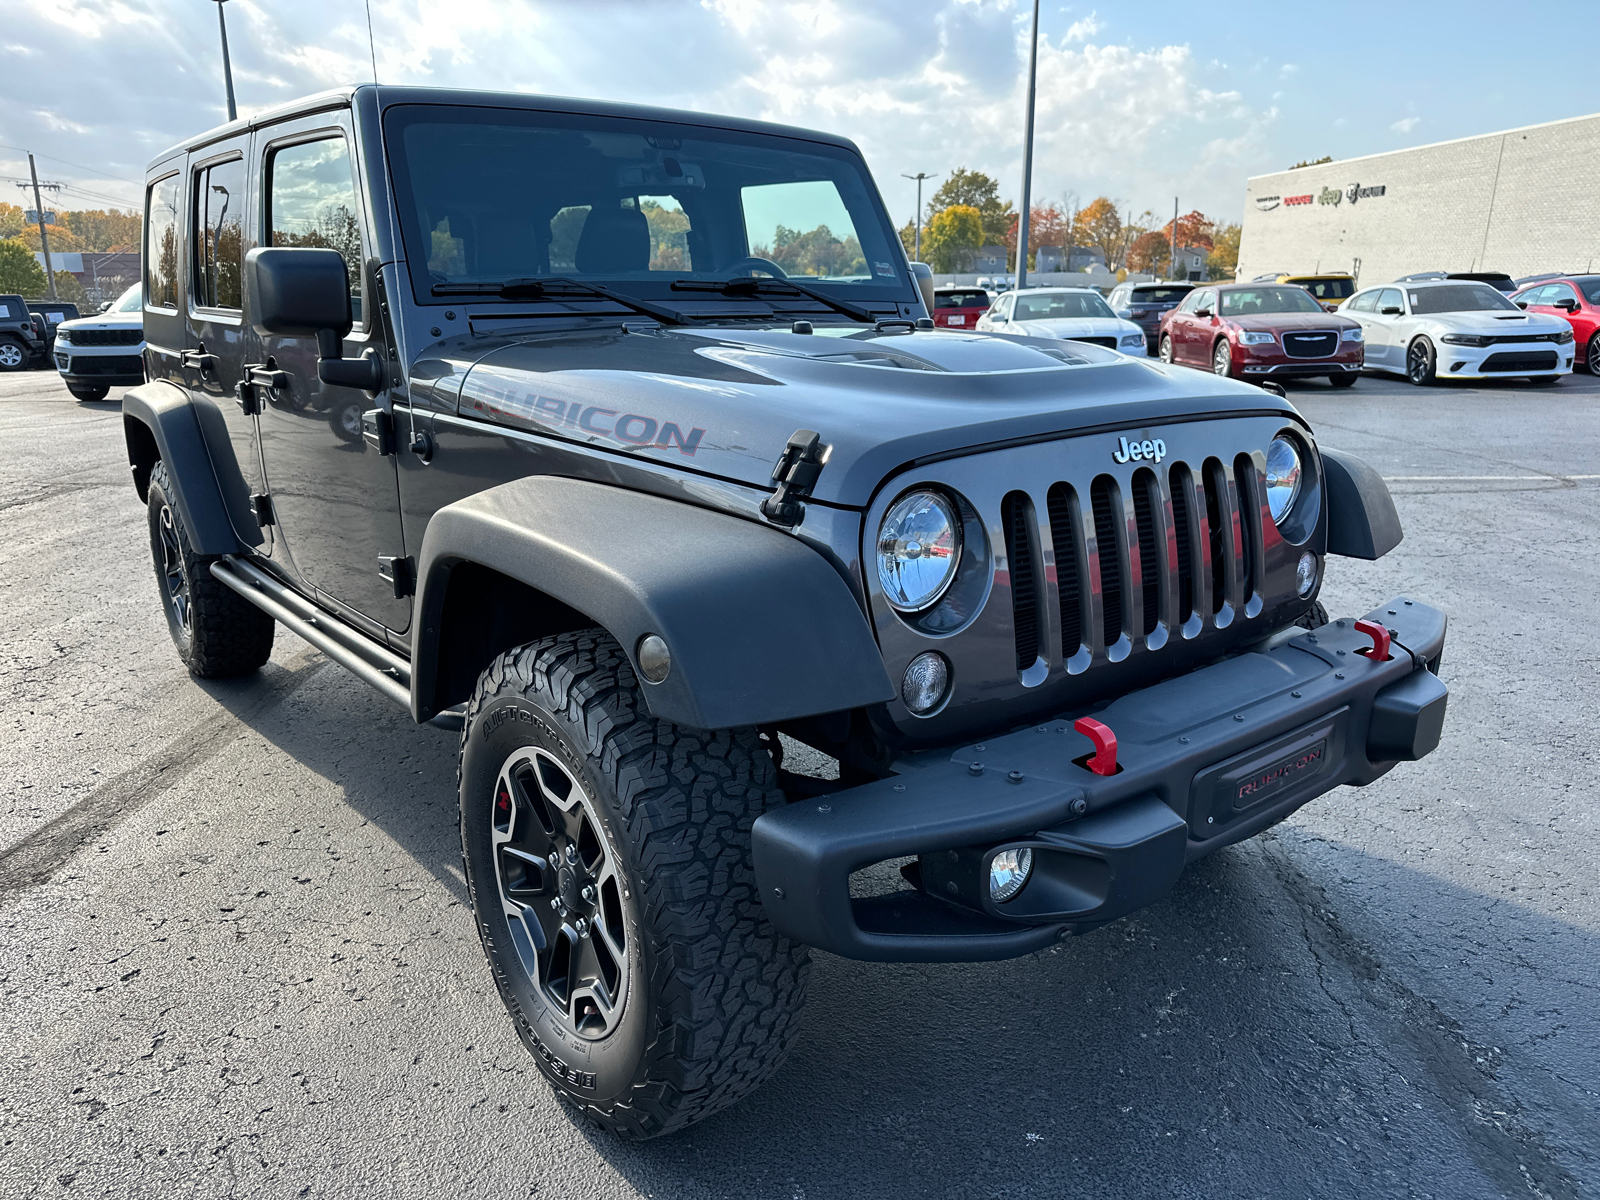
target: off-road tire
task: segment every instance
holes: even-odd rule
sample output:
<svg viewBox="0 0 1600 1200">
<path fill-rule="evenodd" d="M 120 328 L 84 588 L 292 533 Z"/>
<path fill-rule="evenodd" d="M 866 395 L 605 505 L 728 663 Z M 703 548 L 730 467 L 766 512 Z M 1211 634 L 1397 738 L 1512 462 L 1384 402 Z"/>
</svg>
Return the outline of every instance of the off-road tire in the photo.
<svg viewBox="0 0 1600 1200">
<path fill-rule="evenodd" d="M 0 336 L 0 371 L 19 371 L 27 368 L 31 355 L 26 346 L 13 338 Z"/>
<path fill-rule="evenodd" d="M 1314 630 L 1329 623 L 1330 617 L 1325 607 L 1320 601 L 1316 601 L 1308 612 L 1304 614 L 1293 623 L 1297 626 L 1309 630 Z"/>
<path fill-rule="evenodd" d="M 710 732 L 677 726 L 650 716 L 637 679 L 622 648 L 601 630 L 556 635 L 503 653 L 481 675 L 463 724 L 458 784 L 464 868 L 480 937 L 500 994 L 519 1035 L 558 1094 L 599 1125 L 627 1138 L 651 1138 L 698 1121 L 750 1093 L 778 1067 L 796 1037 L 809 971 L 809 951 L 775 933 L 758 898 L 751 860 L 750 831 L 756 817 L 783 804 L 774 764 L 754 728 Z M 609 869 L 622 881 L 622 909 L 605 922 L 625 930 L 627 977 L 603 1035 L 586 1040 L 575 1025 L 576 1000 L 557 1001 L 524 958 L 532 945 L 527 921 L 515 938 L 508 909 L 536 916 L 507 897 L 495 840 L 517 830 L 508 808 L 523 812 L 526 792 L 512 806 L 500 801 L 500 784 L 529 752 L 555 760 L 538 766 L 581 788 L 583 804 L 598 817 Z M 567 881 L 542 885 L 563 896 Z"/>
<path fill-rule="evenodd" d="M 68 390 L 77 400 L 87 402 L 96 402 L 104 399 L 110 390 L 106 385 L 85 387 L 76 385 L 68 385 Z"/>
<path fill-rule="evenodd" d="M 1329 377 L 1330 384 L 1336 388 L 1347 388 L 1353 386 L 1357 380 L 1359 372 L 1344 372 Z"/>
<path fill-rule="evenodd" d="M 200 678 L 229 678 L 251 673 L 267 662 L 273 644 L 275 621 L 211 575 L 210 564 L 217 559 L 195 553 L 178 507 L 172 500 L 172 488 L 165 462 L 157 461 L 151 472 L 147 494 L 151 547 L 159 593 L 175 647 L 190 673 Z"/>
</svg>

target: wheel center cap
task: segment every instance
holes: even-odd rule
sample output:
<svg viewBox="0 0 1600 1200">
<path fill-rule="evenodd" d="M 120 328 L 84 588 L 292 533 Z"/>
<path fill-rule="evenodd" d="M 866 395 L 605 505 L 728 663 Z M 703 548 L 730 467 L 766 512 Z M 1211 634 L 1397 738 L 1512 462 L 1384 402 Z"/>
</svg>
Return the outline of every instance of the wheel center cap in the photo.
<svg viewBox="0 0 1600 1200">
<path fill-rule="evenodd" d="M 557 881 L 557 890 L 564 904 L 570 909 L 578 905 L 580 895 L 576 873 L 570 868 L 564 867 L 559 870 Z"/>
</svg>

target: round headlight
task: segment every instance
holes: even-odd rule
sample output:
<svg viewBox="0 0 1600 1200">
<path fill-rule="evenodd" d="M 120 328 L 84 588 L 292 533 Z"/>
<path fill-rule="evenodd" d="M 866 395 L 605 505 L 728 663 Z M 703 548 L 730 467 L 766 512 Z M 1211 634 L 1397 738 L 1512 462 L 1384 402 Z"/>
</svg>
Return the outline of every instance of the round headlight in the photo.
<svg viewBox="0 0 1600 1200">
<path fill-rule="evenodd" d="M 915 656 L 904 673 L 901 689 L 902 699 L 910 711 L 919 716 L 929 713 L 945 698 L 949 682 L 949 664 L 938 652 L 927 651 Z"/>
<path fill-rule="evenodd" d="M 900 612 L 919 612 L 936 603 L 954 577 L 961 551 L 961 529 L 952 502 L 934 491 L 915 491 L 901 498 L 889 509 L 879 530 L 877 546 L 879 582 L 890 604 Z"/>
<path fill-rule="evenodd" d="M 1271 442 L 1266 458 L 1266 486 L 1268 503 L 1271 515 L 1275 522 L 1281 524 L 1293 505 L 1301 485 L 1302 463 L 1299 451 L 1292 441 L 1280 435 Z"/>
</svg>

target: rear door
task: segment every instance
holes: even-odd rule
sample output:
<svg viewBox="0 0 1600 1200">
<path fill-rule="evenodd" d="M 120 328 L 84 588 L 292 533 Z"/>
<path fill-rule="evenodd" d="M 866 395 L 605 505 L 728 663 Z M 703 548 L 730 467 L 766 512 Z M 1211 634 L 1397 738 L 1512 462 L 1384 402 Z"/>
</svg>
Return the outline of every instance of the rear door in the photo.
<svg viewBox="0 0 1600 1200">
<path fill-rule="evenodd" d="M 370 632 L 407 630 L 410 616 L 409 587 L 395 584 L 393 560 L 404 561 L 395 455 L 362 435 L 364 411 L 391 412 L 387 392 L 374 399 L 361 389 L 323 384 L 319 379 L 315 338 L 253 334 L 253 361 L 276 373 L 284 386 L 257 389 L 261 448 L 278 538 L 284 544 L 293 573 L 325 599 L 372 623 Z M 260 242 L 269 246 L 334 248 L 344 257 L 351 285 L 353 329 L 342 345 L 345 358 L 358 358 L 370 350 L 387 360 L 387 347 L 372 318 L 369 254 L 371 231 L 354 166 L 356 156 L 348 109 L 293 119 L 258 131 L 254 158 L 261 182 L 263 225 Z"/>
</svg>

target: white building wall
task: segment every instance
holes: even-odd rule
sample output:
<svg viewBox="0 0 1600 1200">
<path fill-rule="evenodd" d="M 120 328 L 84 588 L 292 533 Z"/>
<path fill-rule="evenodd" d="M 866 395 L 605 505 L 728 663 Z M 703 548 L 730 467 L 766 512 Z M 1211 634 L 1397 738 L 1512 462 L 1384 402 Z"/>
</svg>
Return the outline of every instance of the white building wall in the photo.
<svg viewBox="0 0 1600 1200">
<path fill-rule="evenodd" d="M 1239 266 L 1241 280 L 1269 272 L 1356 271 L 1364 284 L 1387 281 L 1412 272 L 1435 269 L 1505 271 L 1515 277 L 1547 271 L 1600 272 L 1600 119 L 1597 115 L 1256 177 L 1248 179 Z M 1354 186 L 1385 189 L 1382 195 L 1349 197 Z M 1309 194 L 1311 203 L 1284 203 Z"/>
</svg>

